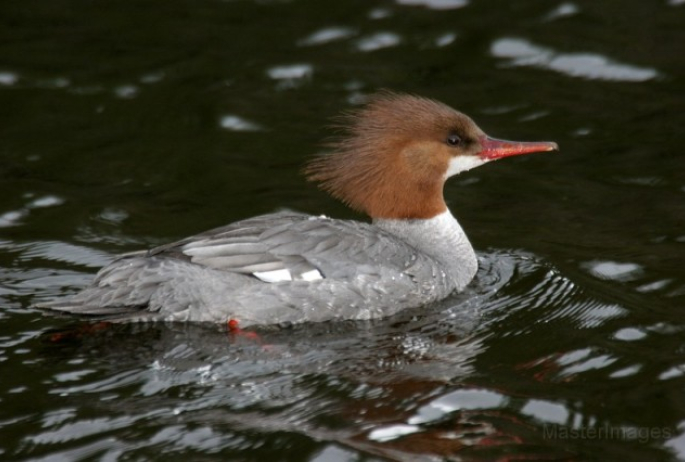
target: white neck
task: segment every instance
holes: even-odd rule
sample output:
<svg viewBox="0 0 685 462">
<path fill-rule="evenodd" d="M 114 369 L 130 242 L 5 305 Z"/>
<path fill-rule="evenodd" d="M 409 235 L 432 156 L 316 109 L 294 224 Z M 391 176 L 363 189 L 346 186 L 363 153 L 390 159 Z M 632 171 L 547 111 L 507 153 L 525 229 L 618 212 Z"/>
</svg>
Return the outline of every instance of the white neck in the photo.
<svg viewBox="0 0 685 462">
<path fill-rule="evenodd" d="M 476 273 L 478 265 L 475 253 L 465 233 L 450 211 L 446 211 L 432 218 L 426 219 L 374 219 L 373 224 L 399 237 L 403 240 L 434 259 L 452 276 L 457 290 L 461 290 L 469 283 Z"/>
</svg>

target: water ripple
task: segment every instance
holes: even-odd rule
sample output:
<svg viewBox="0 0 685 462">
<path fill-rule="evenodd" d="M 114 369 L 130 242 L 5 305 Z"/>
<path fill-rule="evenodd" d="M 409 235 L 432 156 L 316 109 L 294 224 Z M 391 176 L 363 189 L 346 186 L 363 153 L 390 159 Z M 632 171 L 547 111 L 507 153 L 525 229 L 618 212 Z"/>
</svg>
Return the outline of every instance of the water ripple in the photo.
<svg viewBox="0 0 685 462">
<path fill-rule="evenodd" d="M 260 131 L 264 129 L 258 124 L 254 122 L 248 120 L 236 115 L 228 114 L 221 117 L 219 124 L 221 128 L 232 131 L 245 132 L 249 132 Z"/>
<path fill-rule="evenodd" d="M 526 39 L 508 37 L 495 40 L 490 47 L 490 54 L 497 58 L 506 58 L 512 66 L 528 66 L 544 68 L 565 74 L 572 77 L 580 77 L 592 79 L 633 82 L 641 82 L 654 79 L 660 75 L 656 69 L 620 63 L 598 54 L 584 52 L 572 53 L 561 53 L 545 47 L 534 44 Z"/>
<path fill-rule="evenodd" d="M 507 332 L 525 332 L 515 318 L 519 316 L 537 318 L 536 325 L 561 317 L 586 322 L 601 304 L 584 296 L 583 290 L 534 255 L 516 251 L 493 251 L 480 254 L 479 278 L 464 292 L 432 307 L 409 311 L 384 322 L 341 323 L 301 326 L 279 331 L 263 330 L 261 345 L 232 337 L 212 326 L 113 326 L 80 337 L 67 357 L 80 361 L 56 361 L 50 366 L 52 379 L 41 384 L 46 394 L 63 398 L 62 406 L 45 410 L 41 427 L 23 438 L 24 447 L 61 447 L 64 455 L 105 454 L 112 457 L 153 451 L 207 454 L 219 451 L 256 451 L 263 443 L 284 433 L 327 441 L 383 458 L 393 451 L 396 460 L 421 460 L 420 454 L 440 449 L 449 453 L 462 446 L 485 447 L 493 437 L 505 447 L 518 444 L 492 422 L 482 420 L 482 415 L 508 415 L 513 402 L 521 402 L 515 391 L 458 384 L 472 376 L 479 358 L 491 348 L 487 343 L 507 339 Z M 624 365 L 611 369 L 616 357 L 591 347 L 541 359 L 533 369 L 546 367 L 558 382 L 605 368 L 616 379 L 639 373 L 638 365 Z M 532 398 L 521 403 L 518 413 L 524 419 L 559 424 L 571 413 L 564 404 L 550 399 Z M 109 435 L 135 426 L 139 431 L 125 443 Z M 106 417 L 91 417 L 81 409 L 88 396 L 99 398 L 88 406 Z M 52 256 L 45 246 L 28 247 L 35 254 Z M 622 339 L 635 337 L 625 330 L 615 334 Z M 334 415 L 336 423 L 329 425 L 322 416 Z M 37 336 L 32 331 L 22 344 Z M 436 444 L 429 451 L 421 444 Z M 260 438 L 245 437 L 258 432 Z"/>
<path fill-rule="evenodd" d="M 560 18 L 572 16 L 578 14 L 580 10 L 578 6 L 575 3 L 567 2 L 559 5 L 546 15 L 545 19 L 550 21 L 555 20 Z"/>
<path fill-rule="evenodd" d="M 370 52 L 385 48 L 394 47 L 400 44 L 402 40 L 398 34 L 391 32 L 377 32 L 377 33 L 364 37 L 358 40 L 357 45 L 358 50 L 364 52 Z"/>
<path fill-rule="evenodd" d="M 17 73 L 6 71 L 0 71 L 0 85 L 9 86 L 11 86 L 17 83 L 19 79 L 19 77 Z"/>
<path fill-rule="evenodd" d="M 353 36 L 357 33 L 354 29 L 345 27 L 327 27 L 314 32 L 308 36 L 298 41 L 297 44 L 301 46 L 315 46 L 327 44 L 331 42 L 343 40 Z"/>
<path fill-rule="evenodd" d="M 469 0 L 396 0 L 399 4 L 403 5 L 412 6 L 424 6 L 427 8 L 435 10 L 445 10 L 461 8 L 466 6 L 469 4 Z"/>
</svg>

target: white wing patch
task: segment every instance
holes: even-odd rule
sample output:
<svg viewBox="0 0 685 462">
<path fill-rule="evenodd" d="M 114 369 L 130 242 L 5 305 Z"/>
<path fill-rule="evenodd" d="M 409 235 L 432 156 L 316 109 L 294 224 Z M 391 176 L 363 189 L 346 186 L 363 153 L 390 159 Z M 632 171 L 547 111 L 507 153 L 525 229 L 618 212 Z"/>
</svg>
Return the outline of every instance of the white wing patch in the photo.
<svg viewBox="0 0 685 462">
<path fill-rule="evenodd" d="M 323 279 L 323 276 L 318 269 L 314 269 L 312 270 L 311 270 L 301 274 L 301 279 L 307 281 L 311 281 Z"/>
<path fill-rule="evenodd" d="M 286 281 L 292 281 L 292 275 L 288 269 L 281 269 L 277 270 L 268 271 L 260 272 L 253 272 L 252 274 L 256 277 L 264 282 L 271 283 Z"/>
<path fill-rule="evenodd" d="M 252 274 L 263 282 L 271 283 L 289 281 L 293 281 L 293 276 L 288 269 L 280 269 L 276 270 L 258 272 L 253 272 Z M 324 279 L 320 271 L 315 269 L 299 274 L 295 279 L 307 281 L 312 281 Z"/>
</svg>

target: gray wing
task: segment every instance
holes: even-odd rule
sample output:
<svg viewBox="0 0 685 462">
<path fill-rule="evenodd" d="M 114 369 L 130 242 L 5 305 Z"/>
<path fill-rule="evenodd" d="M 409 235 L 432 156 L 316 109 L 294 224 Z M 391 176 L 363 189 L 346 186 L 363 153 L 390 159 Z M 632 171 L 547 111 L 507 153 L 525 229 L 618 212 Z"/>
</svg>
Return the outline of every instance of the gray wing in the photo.
<svg viewBox="0 0 685 462">
<path fill-rule="evenodd" d="M 417 253 L 413 247 L 376 228 L 365 223 L 290 213 L 276 213 L 244 220 L 194 236 L 184 240 L 152 249 L 146 254 L 150 257 L 171 257 L 187 259 L 196 264 L 219 270 L 254 276 L 266 282 L 276 282 L 288 280 L 314 280 L 328 278 L 347 280 L 364 273 L 379 273 L 381 265 L 385 271 L 394 269 L 401 272 L 413 264 Z"/>
<path fill-rule="evenodd" d="M 373 300 L 393 290 L 397 299 L 426 290 L 424 300 L 429 301 L 440 295 L 433 282 L 426 288 L 415 281 L 431 281 L 433 264 L 427 264 L 428 257 L 392 235 L 364 223 L 289 213 L 277 213 L 252 218 L 147 251 L 126 254 L 100 270 L 91 286 L 69 298 L 37 305 L 43 308 L 86 315 L 104 316 L 125 321 L 165 318 L 181 320 L 218 321 L 234 314 L 247 323 L 272 323 L 276 320 L 329 319 L 343 314 L 352 318 L 367 318 L 390 314 L 403 306 L 401 302 L 371 312 L 350 306 L 349 300 Z M 289 290 L 283 292 L 281 284 L 289 284 Z M 274 310 L 279 306 L 290 307 L 284 311 Z M 337 303 L 336 312 L 327 307 Z"/>
</svg>

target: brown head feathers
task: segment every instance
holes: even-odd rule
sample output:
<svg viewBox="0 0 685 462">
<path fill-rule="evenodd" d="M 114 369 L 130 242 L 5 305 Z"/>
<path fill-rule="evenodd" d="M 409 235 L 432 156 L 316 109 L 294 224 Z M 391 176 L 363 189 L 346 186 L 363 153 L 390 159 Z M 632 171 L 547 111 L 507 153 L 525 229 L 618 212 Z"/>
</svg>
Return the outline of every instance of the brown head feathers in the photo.
<svg viewBox="0 0 685 462">
<path fill-rule="evenodd" d="M 442 192 L 449 164 L 454 156 L 476 154 L 477 140 L 483 133 L 467 116 L 437 101 L 422 97 L 385 91 L 372 96 L 364 107 L 340 117 L 341 136 L 326 146 L 332 151 L 315 157 L 304 169 L 308 180 L 318 183 L 320 187 L 356 210 L 364 212 L 374 218 L 415 219 L 433 217 L 447 210 Z M 449 138 L 455 136 L 463 144 L 459 150 L 448 144 Z"/>
</svg>

